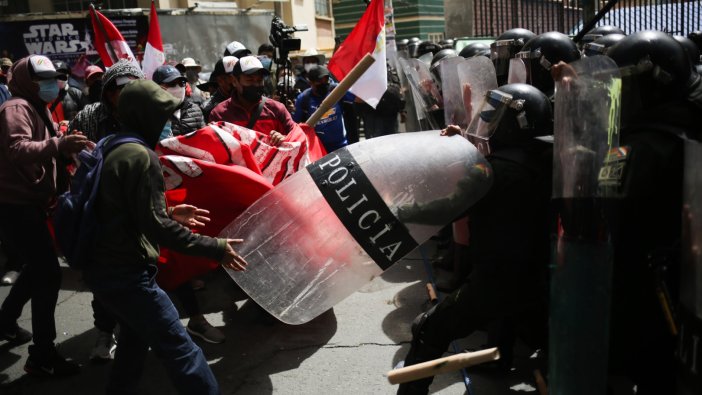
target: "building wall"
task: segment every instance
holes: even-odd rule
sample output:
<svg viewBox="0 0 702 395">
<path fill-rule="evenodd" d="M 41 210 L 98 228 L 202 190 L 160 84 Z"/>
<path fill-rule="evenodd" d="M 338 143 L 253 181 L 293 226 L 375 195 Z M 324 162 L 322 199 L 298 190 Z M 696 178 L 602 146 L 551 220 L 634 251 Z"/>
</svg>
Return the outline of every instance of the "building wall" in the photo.
<svg viewBox="0 0 702 395">
<path fill-rule="evenodd" d="M 398 39 L 408 38 L 416 36 L 423 40 L 432 39 L 438 41 L 438 37 L 443 37 L 445 31 L 444 0 L 407 0 L 393 2 L 396 33 Z M 347 36 L 365 11 L 365 4 L 358 0 L 338 0 L 333 3 L 337 34 L 343 38 Z"/>
</svg>

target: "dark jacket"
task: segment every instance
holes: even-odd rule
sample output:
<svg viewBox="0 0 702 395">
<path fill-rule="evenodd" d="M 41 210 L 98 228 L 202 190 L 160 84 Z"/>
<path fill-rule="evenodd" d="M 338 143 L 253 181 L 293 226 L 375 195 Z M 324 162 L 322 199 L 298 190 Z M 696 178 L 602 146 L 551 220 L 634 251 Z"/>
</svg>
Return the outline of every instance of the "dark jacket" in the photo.
<svg viewBox="0 0 702 395">
<path fill-rule="evenodd" d="M 194 102 L 190 98 L 186 97 L 180 109 L 180 119 L 173 116 L 171 118 L 171 124 L 173 135 L 175 136 L 187 134 L 197 130 L 205 126 L 205 120 L 202 111 L 198 105 Z"/>
<path fill-rule="evenodd" d="M 192 233 L 189 229 L 170 219 L 166 212 L 165 187 L 160 162 L 153 150 L 164 125 L 178 105 L 178 101 L 152 81 L 141 80 L 129 83 L 122 91 L 119 103 L 119 117 L 123 120 L 123 131 L 139 135 L 146 141 L 148 147 L 133 143 L 122 144 L 109 154 L 104 163 L 95 207 L 97 220 L 101 230 L 96 239 L 95 254 L 96 267 L 112 266 L 109 272 L 128 272 L 137 265 L 156 264 L 159 254 L 159 245 L 185 254 L 205 256 L 217 260 L 221 259 L 226 248 L 226 241 Z"/>
</svg>

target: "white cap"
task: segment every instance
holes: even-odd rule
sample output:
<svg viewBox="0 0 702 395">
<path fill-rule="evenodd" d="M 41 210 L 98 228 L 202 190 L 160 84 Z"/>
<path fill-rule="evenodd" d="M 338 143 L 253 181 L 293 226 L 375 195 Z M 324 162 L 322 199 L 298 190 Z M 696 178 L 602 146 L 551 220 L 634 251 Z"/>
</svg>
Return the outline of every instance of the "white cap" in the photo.
<svg viewBox="0 0 702 395">
<path fill-rule="evenodd" d="M 242 55 L 247 55 L 251 54 L 251 51 L 246 48 L 243 44 L 237 41 L 233 41 L 228 44 L 227 45 L 225 49 L 224 56 L 236 55 L 240 51 L 246 51 L 246 53 Z"/>
<path fill-rule="evenodd" d="M 233 72 L 235 66 L 239 60 L 237 57 L 233 56 L 226 56 L 222 58 L 224 68 L 224 72 L 228 74 Z"/>
<path fill-rule="evenodd" d="M 269 73 L 267 69 L 265 69 L 259 59 L 255 56 L 247 56 L 240 58 L 235 67 L 234 72 L 235 75 L 244 74 L 253 74 L 261 71 L 265 74 Z"/>
<path fill-rule="evenodd" d="M 29 59 L 30 64 L 35 75 L 42 79 L 59 78 L 65 80 L 68 78 L 64 73 L 57 72 L 52 62 L 48 57 L 41 55 L 32 55 Z"/>
<path fill-rule="evenodd" d="M 200 69 L 198 71 L 202 69 L 201 65 L 196 62 L 193 58 L 188 57 L 181 60 L 180 64 L 187 68 L 196 68 Z"/>
</svg>

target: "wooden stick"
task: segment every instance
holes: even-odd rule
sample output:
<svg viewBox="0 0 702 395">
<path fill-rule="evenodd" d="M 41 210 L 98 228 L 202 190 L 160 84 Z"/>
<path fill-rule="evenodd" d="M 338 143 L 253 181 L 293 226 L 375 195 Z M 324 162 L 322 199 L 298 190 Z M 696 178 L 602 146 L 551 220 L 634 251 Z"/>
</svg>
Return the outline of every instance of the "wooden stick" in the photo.
<svg viewBox="0 0 702 395">
<path fill-rule="evenodd" d="M 539 393 L 539 395 L 548 395 L 548 388 L 546 383 L 540 370 L 539 369 L 535 369 L 533 373 L 535 378 L 535 382 Z"/>
<path fill-rule="evenodd" d="M 447 357 L 437 359 L 406 367 L 388 372 L 388 379 L 391 384 L 399 384 L 452 371 L 486 362 L 498 360 L 500 356 L 497 348 L 491 348 L 474 352 L 462 353 Z"/>
<path fill-rule="evenodd" d="M 427 293 L 429 299 L 432 304 L 436 304 L 438 301 L 438 297 L 432 283 L 427 283 L 426 286 Z"/>
<path fill-rule="evenodd" d="M 351 87 L 368 69 L 376 60 L 369 54 L 366 54 L 364 57 L 330 93 L 327 96 L 322 102 L 318 108 L 309 118 L 305 123 L 311 127 L 314 127 L 325 113 L 335 105 L 346 93 Z"/>
</svg>

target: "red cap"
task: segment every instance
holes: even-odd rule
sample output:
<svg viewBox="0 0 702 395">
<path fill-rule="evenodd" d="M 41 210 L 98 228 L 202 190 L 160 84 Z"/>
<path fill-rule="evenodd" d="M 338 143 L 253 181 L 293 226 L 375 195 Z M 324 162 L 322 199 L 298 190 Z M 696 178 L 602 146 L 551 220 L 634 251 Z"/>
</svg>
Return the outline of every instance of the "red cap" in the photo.
<svg viewBox="0 0 702 395">
<path fill-rule="evenodd" d="M 102 75 L 104 74 L 104 72 L 99 66 L 93 65 L 91 65 L 85 68 L 85 79 L 86 81 L 90 80 L 93 76 Z"/>
</svg>

